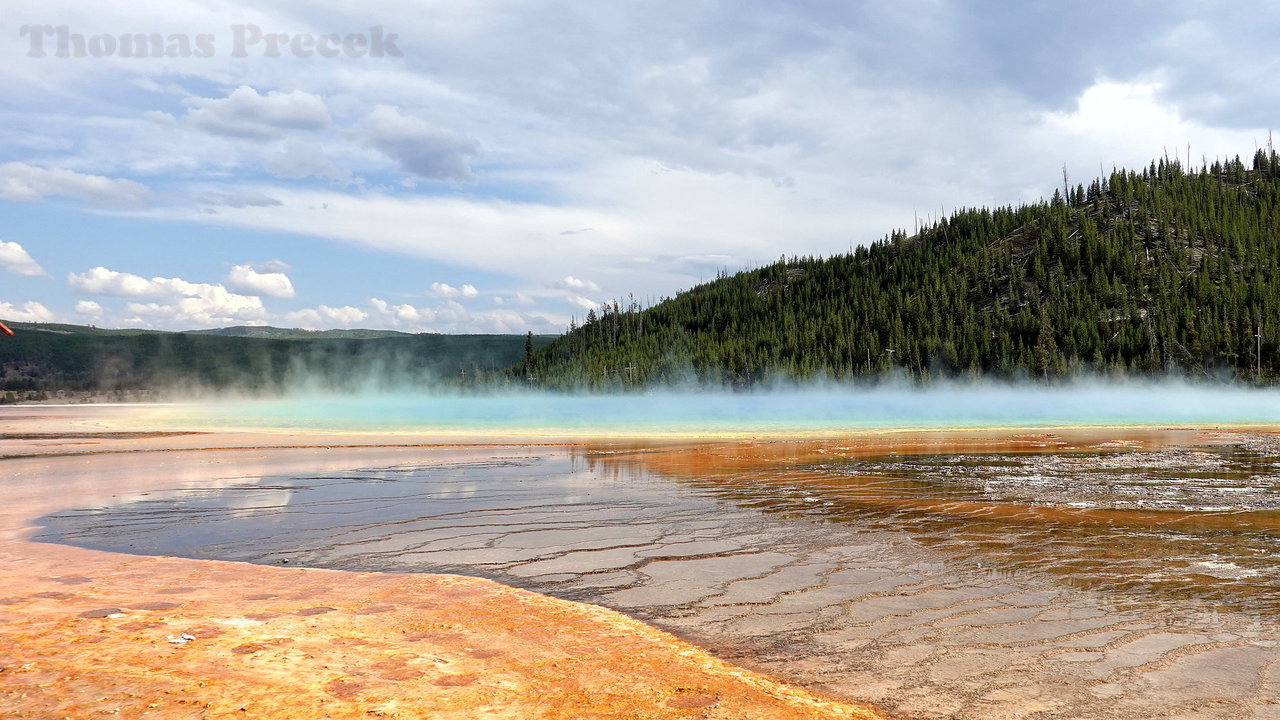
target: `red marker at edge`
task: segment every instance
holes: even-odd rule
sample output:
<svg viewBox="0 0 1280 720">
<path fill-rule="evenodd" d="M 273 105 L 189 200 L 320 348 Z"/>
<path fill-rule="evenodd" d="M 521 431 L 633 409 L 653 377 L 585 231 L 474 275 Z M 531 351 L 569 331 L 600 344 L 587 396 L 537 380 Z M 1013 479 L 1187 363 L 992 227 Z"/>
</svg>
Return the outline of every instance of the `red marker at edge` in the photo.
<svg viewBox="0 0 1280 720">
<path fill-rule="evenodd" d="M 0 321 L 0 332 L 10 337 L 14 337 L 14 332 Z"/>
</svg>

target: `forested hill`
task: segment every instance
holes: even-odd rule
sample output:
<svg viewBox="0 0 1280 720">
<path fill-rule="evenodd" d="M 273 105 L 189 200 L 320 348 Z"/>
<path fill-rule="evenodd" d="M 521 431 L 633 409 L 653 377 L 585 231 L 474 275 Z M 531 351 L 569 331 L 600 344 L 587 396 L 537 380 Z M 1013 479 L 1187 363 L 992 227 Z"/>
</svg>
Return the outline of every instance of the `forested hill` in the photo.
<svg viewBox="0 0 1280 720">
<path fill-rule="evenodd" d="M 1276 381 L 1280 374 L 1280 160 L 1271 149 L 1257 152 L 1252 162 L 1224 161 L 1189 172 L 1177 162 L 1159 161 L 1140 171 L 1115 172 L 1088 185 L 1056 191 L 1053 200 L 1024 206 L 960 211 L 910 237 L 900 231 L 854 253 L 822 259 L 798 257 L 703 284 L 647 309 L 612 304 L 539 352 L 520 372 L 542 386 L 622 387 L 695 377 L 704 381 L 748 385 L 770 377 L 867 376 L 898 370 L 920 379 L 954 376 L 1061 376 L 1083 371 L 1149 374 L 1178 373 Z"/>
<path fill-rule="evenodd" d="M 455 385 L 469 384 L 475 376 L 510 376 L 504 370 L 525 358 L 527 342 L 536 348 L 550 341 L 548 336 L 407 334 L 363 330 L 314 332 L 268 328 L 239 328 L 185 333 L 138 330 L 107 330 L 73 325 L 13 323 L 14 338 L 0 337 L 0 403 L 66 397 L 105 397 L 139 399 L 198 391 L 276 393 L 300 386 L 345 390 L 375 387 L 435 386 L 442 381 Z"/>
</svg>

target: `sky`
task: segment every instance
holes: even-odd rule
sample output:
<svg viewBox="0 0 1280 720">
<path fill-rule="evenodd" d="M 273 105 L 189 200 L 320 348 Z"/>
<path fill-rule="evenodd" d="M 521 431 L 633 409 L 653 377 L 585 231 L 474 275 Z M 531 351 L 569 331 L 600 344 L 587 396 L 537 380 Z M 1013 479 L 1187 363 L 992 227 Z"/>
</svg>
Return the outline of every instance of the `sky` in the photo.
<svg viewBox="0 0 1280 720">
<path fill-rule="evenodd" d="M 1158 157 L 1250 157 L 1280 114 L 1280 6 L 1249 2 L 981 2 L 974 0 L 627 1 L 422 0 L 386 2 L 189 0 L 49 0 L 7 8 L 0 32 L 0 319 L 172 330 L 261 324 L 312 329 L 359 327 L 421 332 L 558 333 L 604 300 L 649 303 L 717 276 L 792 256 L 837 254 L 961 208 L 1040 200 L 1061 185 L 1064 166 L 1074 186 L 1119 166 L 1139 168 Z"/>
</svg>

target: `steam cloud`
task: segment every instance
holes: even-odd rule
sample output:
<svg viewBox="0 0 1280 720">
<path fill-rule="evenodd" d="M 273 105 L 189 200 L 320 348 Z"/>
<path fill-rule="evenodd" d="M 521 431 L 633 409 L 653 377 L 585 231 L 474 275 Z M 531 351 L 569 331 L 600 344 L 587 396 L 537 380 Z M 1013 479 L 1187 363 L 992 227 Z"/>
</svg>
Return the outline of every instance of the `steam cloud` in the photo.
<svg viewBox="0 0 1280 720">
<path fill-rule="evenodd" d="M 1084 426 L 1211 426 L 1280 424 L 1280 390 L 1170 380 L 1146 381 L 1079 380 L 1057 385 L 1016 382 L 939 383 L 925 387 L 893 382 L 867 386 L 833 383 L 785 386 L 748 392 L 676 388 L 614 394 L 557 393 L 522 390 L 476 393 L 412 390 L 373 386 L 355 394 L 336 394 L 317 387 L 301 388 L 276 399 L 193 404 L 186 421 L 214 426 L 372 431 L 617 435 L 752 435 L 833 434 L 841 431 Z"/>
</svg>

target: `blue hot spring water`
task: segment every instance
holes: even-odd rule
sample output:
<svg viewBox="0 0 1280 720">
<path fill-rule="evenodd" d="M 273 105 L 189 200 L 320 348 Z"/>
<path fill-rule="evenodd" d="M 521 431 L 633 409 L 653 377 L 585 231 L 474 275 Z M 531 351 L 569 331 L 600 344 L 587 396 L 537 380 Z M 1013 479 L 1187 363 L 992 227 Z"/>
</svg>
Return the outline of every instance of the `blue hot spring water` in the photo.
<svg viewBox="0 0 1280 720">
<path fill-rule="evenodd" d="M 1236 386 L 1163 383 L 1121 384 L 1094 382 L 1053 386 L 984 384 L 937 386 L 928 388 L 831 386 L 745 392 L 670 390 L 607 395 L 518 392 L 477 395 L 414 391 L 349 394 L 296 393 L 278 399 L 213 401 L 176 405 L 170 413 L 175 422 L 220 429 L 607 435 L 817 434 L 859 430 L 1091 426 L 1207 426 L 1280 424 L 1280 391 Z"/>
</svg>

